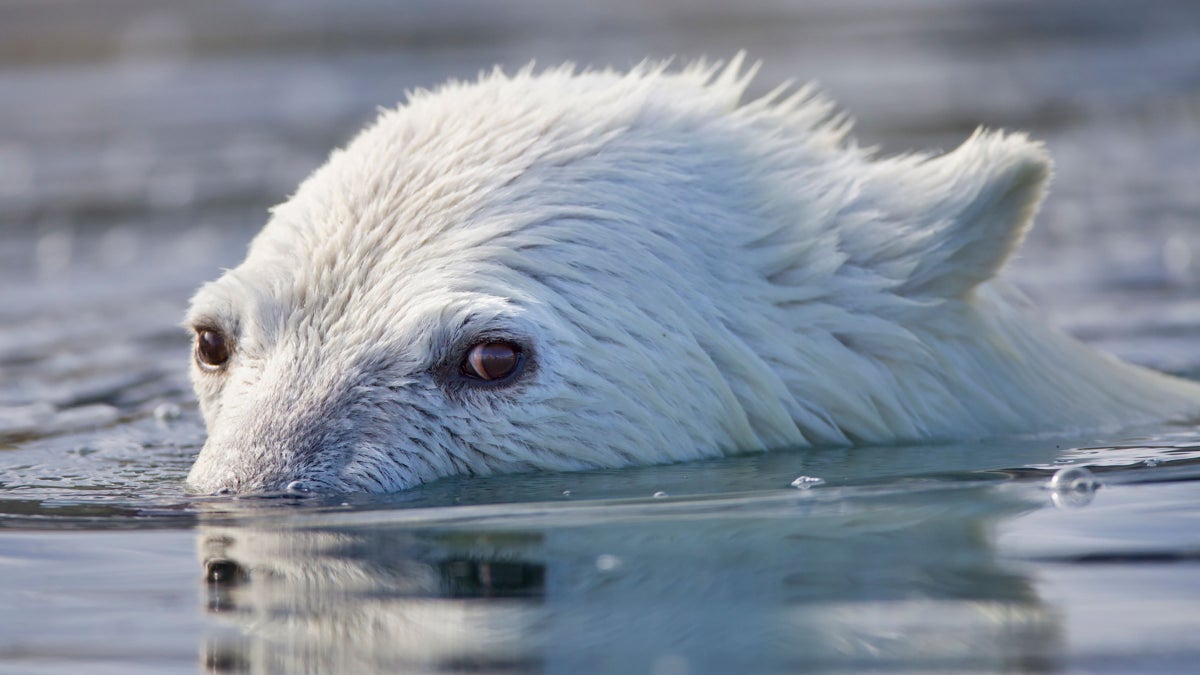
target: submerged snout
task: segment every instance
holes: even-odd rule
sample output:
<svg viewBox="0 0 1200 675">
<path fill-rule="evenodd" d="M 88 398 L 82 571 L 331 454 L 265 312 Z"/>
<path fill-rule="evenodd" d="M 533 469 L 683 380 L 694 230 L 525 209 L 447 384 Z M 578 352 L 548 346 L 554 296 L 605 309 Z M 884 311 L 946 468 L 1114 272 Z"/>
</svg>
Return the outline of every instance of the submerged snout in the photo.
<svg viewBox="0 0 1200 675">
<path fill-rule="evenodd" d="M 292 492 L 328 492 L 343 489 L 336 480 L 337 468 L 329 461 L 320 459 L 321 452 L 309 444 L 287 444 L 273 447 L 261 444 L 229 443 L 211 437 L 202 450 L 187 477 L 187 486 L 192 491 L 208 494 L 238 494 Z"/>
<path fill-rule="evenodd" d="M 235 408 L 225 406 L 208 420 L 209 435 L 187 478 L 188 489 L 205 494 L 239 494 L 294 491 L 338 491 L 342 489 L 340 476 L 352 452 L 356 440 L 354 427 L 338 421 L 344 418 L 330 402 L 311 391 L 289 397 L 277 389 L 256 392 L 244 405 Z"/>
<path fill-rule="evenodd" d="M 236 379 L 232 373 L 219 372 L 221 389 L 206 396 L 200 388 L 208 437 L 185 481 L 191 491 L 208 494 L 228 494 L 361 491 L 365 489 L 348 480 L 345 471 L 374 427 L 362 422 L 353 391 L 358 382 L 356 368 L 322 369 L 298 348 L 277 347 L 272 357 L 259 364 L 231 364 L 247 370 Z M 211 383 L 213 373 L 201 370 L 194 375 L 199 384 Z M 382 423 L 382 417 L 372 421 Z"/>
<path fill-rule="evenodd" d="M 409 488 L 443 475 L 427 459 L 427 454 L 416 448 L 396 448 L 372 442 L 356 430 L 325 420 L 328 426 L 306 424 L 295 428 L 292 434 L 277 434 L 273 440 L 249 440 L 248 435 L 230 437 L 220 432 L 210 435 L 186 479 L 189 490 L 205 494 L 315 493 L 386 493 Z"/>
</svg>

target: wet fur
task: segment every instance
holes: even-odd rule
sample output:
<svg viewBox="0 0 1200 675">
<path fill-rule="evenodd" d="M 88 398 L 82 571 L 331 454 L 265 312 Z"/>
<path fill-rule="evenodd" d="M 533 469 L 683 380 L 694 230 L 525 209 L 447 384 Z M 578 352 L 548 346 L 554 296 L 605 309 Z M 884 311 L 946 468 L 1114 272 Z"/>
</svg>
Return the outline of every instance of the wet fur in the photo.
<svg viewBox="0 0 1200 675">
<path fill-rule="evenodd" d="M 310 489 L 394 491 L 452 474 L 581 469 L 670 462 L 756 449 L 823 444 L 872 444 L 1098 428 L 1197 414 L 1200 387 L 1103 356 L 1035 320 L 1011 286 L 994 277 L 1028 231 L 1051 172 L 1045 149 L 1020 134 L 979 131 L 951 153 L 878 159 L 846 138 L 850 125 L 808 88 L 741 103 L 750 76 L 737 61 L 724 69 L 698 65 L 678 71 L 648 63 L 627 73 L 530 69 L 416 93 L 330 157 L 271 218 L 241 265 L 197 292 L 188 322 L 222 329 L 235 343 L 232 361 L 219 373 L 192 370 L 210 436 L 188 479 L 198 491 Z M 527 348 L 529 368 L 508 387 L 476 386 L 457 373 L 466 349 L 482 338 L 516 340 Z"/>
</svg>

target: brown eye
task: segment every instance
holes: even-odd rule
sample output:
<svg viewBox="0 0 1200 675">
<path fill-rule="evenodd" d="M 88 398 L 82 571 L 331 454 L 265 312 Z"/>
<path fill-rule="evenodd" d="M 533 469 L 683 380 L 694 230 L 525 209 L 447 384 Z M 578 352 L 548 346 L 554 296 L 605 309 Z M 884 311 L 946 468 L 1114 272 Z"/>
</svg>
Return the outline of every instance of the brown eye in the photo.
<svg viewBox="0 0 1200 675">
<path fill-rule="evenodd" d="M 197 361 L 203 368 L 210 369 L 221 367 L 227 362 L 230 356 L 230 350 L 227 338 L 219 331 L 211 329 L 198 329 L 195 353 Z"/>
<path fill-rule="evenodd" d="M 464 375 L 473 378 L 486 381 L 502 380 L 511 376 L 518 370 L 522 363 L 522 352 L 517 346 L 506 342 L 485 342 L 474 345 L 467 354 L 461 369 Z"/>
</svg>

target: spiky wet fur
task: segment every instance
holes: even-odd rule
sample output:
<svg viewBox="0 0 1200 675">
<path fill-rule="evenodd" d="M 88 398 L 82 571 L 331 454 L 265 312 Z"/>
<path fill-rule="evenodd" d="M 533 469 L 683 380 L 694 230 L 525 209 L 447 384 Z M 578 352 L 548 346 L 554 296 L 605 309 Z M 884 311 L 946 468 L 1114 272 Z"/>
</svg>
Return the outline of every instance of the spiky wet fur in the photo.
<svg viewBox="0 0 1200 675">
<path fill-rule="evenodd" d="M 393 491 L 452 474 L 578 469 L 671 462 L 755 449 L 822 444 L 889 443 L 1103 427 L 1194 414 L 1200 409 L 1200 387 L 1102 356 L 1035 320 L 1015 291 L 994 276 L 1023 238 L 1045 190 L 1051 164 L 1042 146 L 1021 135 L 980 130 L 949 154 L 876 159 L 847 139 L 849 123 L 807 88 L 740 103 L 752 73 L 737 59 L 727 67 L 644 64 L 626 73 L 531 68 L 415 93 L 330 157 L 272 216 L 241 265 L 197 292 L 188 322 L 223 329 L 235 341 L 234 356 L 221 372 L 192 371 L 210 436 L 188 479 L 195 490 L 278 490 L 295 481 L 312 489 Z M 509 387 L 477 387 L 456 375 L 464 351 L 481 337 L 517 340 L 527 346 L 530 367 Z"/>
</svg>

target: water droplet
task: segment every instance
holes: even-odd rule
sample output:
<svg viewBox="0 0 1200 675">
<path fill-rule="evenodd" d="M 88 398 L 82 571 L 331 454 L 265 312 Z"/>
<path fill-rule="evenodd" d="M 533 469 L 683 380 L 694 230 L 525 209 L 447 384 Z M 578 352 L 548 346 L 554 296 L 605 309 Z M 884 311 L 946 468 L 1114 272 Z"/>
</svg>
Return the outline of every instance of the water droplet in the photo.
<svg viewBox="0 0 1200 675">
<path fill-rule="evenodd" d="M 655 491 L 657 492 L 653 493 L 653 498 L 660 499 L 668 497 L 667 493 L 663 491 Z"/>
<path fill-rule="evenodd" d="M 1092 472 L 1081 466 L 1074 466 L 1058 470 L 1049 481 L 1049 487 L 1052 491 L 1051 498 L 1054 504 L 1061 508 L 1072 508 L 1085 506 L 1092 501 L 1095 492 L 1099 484 Z"/>
<path fill-rule="evenodd" d="M 792 481 L 790 484 L 794 488 L 806 490 L 821 485 L 825 483 L 824 479 L 817 477 L 802 475 Z"/>
<path fill-rule="evenodd" d="M 567 489 L 568 490 L 563 490 L 561 494 L 564 496 L 571 496 L 571 490 Z"/>
<path fill-rule="evenodd" d="M 296 493 L 303 494 L 312 492 L 311 486 L 306 482 L 302 480 L 297 480 L 289 483 L 286 487 L 286 491 L 290 493 Z"/>
<path fill-rule="evenodd" d="M 596 557 L 595 564 L 597 570 L 604 572 L 612 571 L 616 569 L 620 566 L 622 561 L 617 556 L 609 554 L 602 554 Z"/>
</svg>

